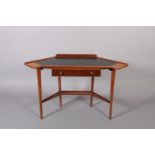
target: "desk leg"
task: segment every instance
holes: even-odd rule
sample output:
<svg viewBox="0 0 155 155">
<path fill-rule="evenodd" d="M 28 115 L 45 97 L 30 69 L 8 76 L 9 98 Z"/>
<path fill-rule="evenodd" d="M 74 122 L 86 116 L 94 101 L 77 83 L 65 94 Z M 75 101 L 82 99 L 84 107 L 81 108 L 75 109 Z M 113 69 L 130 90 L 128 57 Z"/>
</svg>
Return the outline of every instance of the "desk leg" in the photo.
<svg viewBox="0 0 155 155">
<path fill-rule="evenodd" d="M 91 92 L 93 92 L 94 88 L 94 77 L 91 77 Z M 90 98 L 90 104 L 91 108 L 93 105 L 92 101 L 93 103 L 93 95 L 91 93 Z"/>
<path fill-rule="evenodd" d="M 60 93 L 61 91 L 61 76 L 58 76 L 58 87 Z M 61 108 L 62 106 L 62 95 L 59 95 L 59 104 Z"/>
<path fill-rule="evenodd" d="M 37 69 L 37 73 L 38 87 L 39 100 L 40 112 L 40 118 L 43 119 L 43 115 L 42 104 L 42 90 L 41 77 L 41 69 Z"/>
<path fill-rule="evenodd" d="M 113 100 L 114 90 L 115 80 L 115 76 L 116 70 L 112 70 L 111 73 L 111 83 L 110 96 L 110 102 L 109 115 L 109 119 L 113 118 L 112 117 L 112 110 Z"/>
</svg>

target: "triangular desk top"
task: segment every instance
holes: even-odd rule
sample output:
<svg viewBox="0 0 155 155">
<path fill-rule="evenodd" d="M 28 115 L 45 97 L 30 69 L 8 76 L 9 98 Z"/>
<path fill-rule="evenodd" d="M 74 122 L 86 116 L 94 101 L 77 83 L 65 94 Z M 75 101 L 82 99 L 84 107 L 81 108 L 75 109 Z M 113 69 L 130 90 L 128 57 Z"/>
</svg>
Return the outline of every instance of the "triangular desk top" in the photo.
<svg viewBox="0 0 155 155">
<path fill-rule="evenodd" d="M 116 61 L 103 58 L 96 56 L 98 55 L 92 54 L 58 54 L 54 57 L 53 57 L 37 60 L 26 62 L 25 65 L 32 68 L 44 68 L 55 69 L 72 70 L 87 70 L 106 69 L 120 69 L 125 67 L 129 65 L 128 64 L 121 62 Z"/>
</svg>

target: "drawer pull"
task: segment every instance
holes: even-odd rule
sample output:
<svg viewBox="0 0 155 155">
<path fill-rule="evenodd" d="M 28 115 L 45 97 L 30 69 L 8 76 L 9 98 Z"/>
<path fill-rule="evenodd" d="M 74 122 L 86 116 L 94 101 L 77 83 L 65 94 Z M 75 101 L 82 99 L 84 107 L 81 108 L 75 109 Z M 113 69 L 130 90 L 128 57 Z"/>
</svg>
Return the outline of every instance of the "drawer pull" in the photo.
<svg viewBox="0 0 155 155">
<path fill-rule="evenodd" d="M 91 70 L 90 74 L 93 75 L 93 72 Z"/>
<path fill-rule="evenodd" d="M 60 70 L 59 74 L 62 75 L 62 72 Z"/>
</svg>

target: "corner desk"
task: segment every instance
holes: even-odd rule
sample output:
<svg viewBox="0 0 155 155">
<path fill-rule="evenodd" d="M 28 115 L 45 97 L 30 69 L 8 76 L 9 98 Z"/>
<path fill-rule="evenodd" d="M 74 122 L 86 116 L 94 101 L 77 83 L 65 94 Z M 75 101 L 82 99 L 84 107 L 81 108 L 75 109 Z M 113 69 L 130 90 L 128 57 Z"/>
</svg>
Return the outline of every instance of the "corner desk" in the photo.
<svg viewBox="0 0 155 155">
<path fill-rule="evenodd" d="M 35 69 L 37 73 L 38 89 L 39 100 L 40 114 L 40 118 L 43 119 L 43 103 L 58 96 L 59 98 L 59 106 L 62 107 L 62 95 L 89 95 L 90 97 L 90 105 L 92 108 L 93 104 L 93 97 L 99 98 L 100 99 L 109 103 L 109 119 L 113 118 L 112 117 L 112 110 L 113 100 L 114 90 L 115 78 L 116 70 L 118 70 L 124 68 L 128 66 L 128 64 L 122 62 L 106 59 L 98 56 L 94 54 L 57 54 L 56 56 L 48 58 L 26 62 L 24 64 L 29 67 Z M 62 90 L 61 85 L 61 77 L 63 77 L 64 76 L 74 76 L 87 77 L 91 77 L 91 90 L 89 91 L 68 91 Z M 50 69 L 51 71 L 52 76 L 54 76 L 58 77 L 58 92 L 55 93 L 48 97 L 43 99 L 42 94 L 42 90 L 41 71 L 41 70 L 45 69 Z M 104 70 L 106 69 L 110 71 L 111 71 L 111 80 L 110 95 L 109 99 L 106 98 L 102 96 L 95 92 L 94 91 L 94 81 L 95 77 L 97 77 L 101 76 L 101 70 L 105 69 Z"/>
</svg>

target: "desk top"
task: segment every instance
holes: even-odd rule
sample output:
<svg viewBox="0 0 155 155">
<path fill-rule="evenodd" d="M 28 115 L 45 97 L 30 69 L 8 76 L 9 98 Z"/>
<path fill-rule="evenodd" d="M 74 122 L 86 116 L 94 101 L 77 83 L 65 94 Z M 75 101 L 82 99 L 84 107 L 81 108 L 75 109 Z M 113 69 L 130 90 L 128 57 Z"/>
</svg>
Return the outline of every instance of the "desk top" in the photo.
<svg viewBox="0 0 155 155">
<path fill-rule="evenodd" d="M 92 54 L 58 54 L 54 57 L 53 57 L 37 60 L 26 62 L 25 65 L 29 67 L 37 69 L 38 68 L 46 68 L 58 70 L 58 69 L 71 70 L 87 70 L 93 69 L 91 70 L 102 69 L 120 69 L 125 67 L 128 66 L 126 63 L 116 61 L 103 58 L 96 56 L 98 55 Z"/>
</svg>

